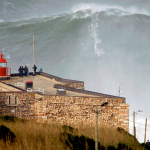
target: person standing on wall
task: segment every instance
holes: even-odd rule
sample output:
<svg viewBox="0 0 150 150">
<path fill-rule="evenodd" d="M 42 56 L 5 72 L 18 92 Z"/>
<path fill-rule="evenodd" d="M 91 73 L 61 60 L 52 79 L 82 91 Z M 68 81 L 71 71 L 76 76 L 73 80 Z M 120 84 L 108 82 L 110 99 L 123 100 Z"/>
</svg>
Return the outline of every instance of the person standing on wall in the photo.
<svg viewBox="0 0 150 150">
<path fill-rule="evenodd" d="M 21 75 L 23 78 L 23 73 L 24 69 L 22 65 L 21 70 Z"/>
<path fill-rule="evenodd" d="M 25 76 L 27 76 L 27 68 L 26 64 L 24 68 Z"/>
<path fill-rule="evenodd" d="M 29 65 L 28 64 L 26 65 L 27 69 L 27 76 L 29 76 Z"/>
<path fill-rule="evenodd" d="M 33 67 L 34 71 L 34 72 L 36 76 L 36 70 L 37 68 L 35 64 L 34 65 Z"/>
<path fill-rule="evenodd" d="M 19 77 L 21 77 L 21 65 L 18 70 L 19 72 Z"/>
</svg>

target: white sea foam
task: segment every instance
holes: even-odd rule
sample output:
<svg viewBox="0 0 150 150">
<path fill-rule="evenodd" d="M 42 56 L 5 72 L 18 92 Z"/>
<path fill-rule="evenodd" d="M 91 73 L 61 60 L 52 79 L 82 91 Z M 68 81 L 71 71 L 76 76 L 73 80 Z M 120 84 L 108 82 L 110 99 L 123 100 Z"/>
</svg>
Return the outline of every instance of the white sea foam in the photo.
<svg viewBox="0 0 150 150">
<path fill-rule="evenodd" d="M 102 42 L 100 38 L 98 36 L 97 31 L 99 19 L 98 18 L 98 13 L 95 13 L 92 17 L 91 23 L 90 23 L 88 27 L 89 27 L 89 31 L 92 38 L 93 36 L 94 42 L 94 48 L 96 57 L 98 57 L 102 55 L 103 53 L 104 55 L 104 52 L 102 48 L 101 47 L 101 42 Z"/>
<path fill-rule="evenodd" d="M 111 5 L 104 5 L 89 3 L 83 3 L 76 5 L 72 7 L 72 11 L 75 13 L 79 11 L 87 12 L 85 11 L 90 9 L 92 12 L 92 13 L 105 11 L 105 12 L 109 14 L 110 15 L 119 13 L 117 14 L 119 15 L 127 15 L 140 14 L 150 16 L 150 14 L 148 10 L 144 9 L 137 8 L 132 6 L 127 8 L 121 7 L 123 6 Z M 114 11 L 109 11 L 112 10 Z"/>
</svg>

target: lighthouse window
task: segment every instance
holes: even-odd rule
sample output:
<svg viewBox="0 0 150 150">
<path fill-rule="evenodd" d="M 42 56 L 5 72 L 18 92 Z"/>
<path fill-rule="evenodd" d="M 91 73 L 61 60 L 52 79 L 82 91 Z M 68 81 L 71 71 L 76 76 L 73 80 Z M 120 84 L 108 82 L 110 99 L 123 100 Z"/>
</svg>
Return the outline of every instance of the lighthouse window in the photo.
<svg viewBox="0 0 150 150">
<path fill-rule="evenodd" d="M 6 67 L 6 64 L 4 63 L 0 63 L 0 67 Z"/>
</svg>

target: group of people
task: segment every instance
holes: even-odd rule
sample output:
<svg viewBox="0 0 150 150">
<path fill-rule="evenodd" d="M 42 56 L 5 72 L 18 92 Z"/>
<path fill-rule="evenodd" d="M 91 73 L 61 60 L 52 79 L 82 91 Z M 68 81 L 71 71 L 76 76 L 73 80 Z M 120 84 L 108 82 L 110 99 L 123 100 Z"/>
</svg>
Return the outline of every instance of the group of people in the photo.
<svg viewBox="0 0 150 150">
<path fill-rule="evenodd" d="M 24 66 L 26 67 L 20 66 L 18 70 L 19 72 L 19 77 L 23 77 L 23 75 L 28 76 L 29 76 L 29 65 L 28 64 L 26 65 Z M 34 64 L 33 68 L 34 70 L 34 75 L 36 75 L 36 70 L 37 68 L 35 64 Z"/>
</svg>

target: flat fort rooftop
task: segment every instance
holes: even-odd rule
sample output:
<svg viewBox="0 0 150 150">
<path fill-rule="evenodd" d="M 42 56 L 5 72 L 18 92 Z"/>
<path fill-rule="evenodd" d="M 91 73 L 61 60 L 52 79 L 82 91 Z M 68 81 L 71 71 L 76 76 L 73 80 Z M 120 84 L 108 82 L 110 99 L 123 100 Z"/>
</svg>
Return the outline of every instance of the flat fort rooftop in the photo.
<svg viewBox="0 0 150 150">
<path fill-rule="evenodd" d="M 82 81 L 71 80 L 67 79 L 63 79 L 46 73 L 42 73 L 39 75 L 33 76 L 31 72 L 29 76 L 27 76 L 19 77 L 19 74 L 12 74 L 10 78 L 11 79 L 2 79 L 1 82 L 0 87 L 0 91 L 8 91 L 6 92 L 13 91 L 26 91 L 26 81 L 32 81 L 33 83 L 33 91 L 39 89 L 39 88 L 43 90 L 44 88 L 44 94 L 49 95 L 58 95 L 57 90 L 57 89 L 61 91 L 62 91 L 63 88 L 66 92 L 65 96 L 81 96 L 104 97 L 117 97 L 115 96 L 109 95 L 95 92 L 84 90 L 84 82 Z M 22 86 L 17 86 L 17 84 L 18 83 Z M 2 87 L 5 85 L 5 88 Z"/>
</svg>

